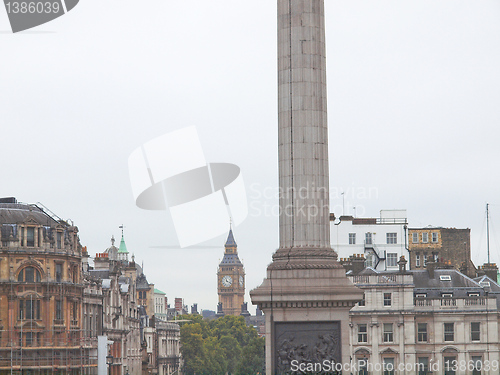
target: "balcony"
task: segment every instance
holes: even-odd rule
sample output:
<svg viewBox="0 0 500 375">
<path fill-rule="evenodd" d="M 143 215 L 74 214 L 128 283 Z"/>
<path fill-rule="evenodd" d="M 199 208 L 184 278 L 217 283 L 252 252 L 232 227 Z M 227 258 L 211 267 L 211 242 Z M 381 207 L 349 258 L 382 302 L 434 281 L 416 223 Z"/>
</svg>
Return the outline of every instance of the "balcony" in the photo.
<svg viewBox="0 0 500 375">
<path fill-rule="evenodd" d="M 496 298 L 482 297 L 447 298 L 415 298 L 414 301 L 415 310 L 426 311 L 444 311 L 457 310 L 480 311 L 491 311 L 496 310 Z"/>
</svg>

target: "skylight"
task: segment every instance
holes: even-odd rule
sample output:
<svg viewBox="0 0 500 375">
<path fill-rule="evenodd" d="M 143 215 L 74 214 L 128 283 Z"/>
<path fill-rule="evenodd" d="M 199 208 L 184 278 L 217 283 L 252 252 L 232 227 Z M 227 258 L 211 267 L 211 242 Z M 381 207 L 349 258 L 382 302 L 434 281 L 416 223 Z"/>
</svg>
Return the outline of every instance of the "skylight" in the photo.
<svg viewBox="0 0 500 375">
<path fill-rule="evenodd" d="M 451 276 L 449 275 L 441 275 L 440 278 L 441 281 L 451 281 Z"/>
</svg>

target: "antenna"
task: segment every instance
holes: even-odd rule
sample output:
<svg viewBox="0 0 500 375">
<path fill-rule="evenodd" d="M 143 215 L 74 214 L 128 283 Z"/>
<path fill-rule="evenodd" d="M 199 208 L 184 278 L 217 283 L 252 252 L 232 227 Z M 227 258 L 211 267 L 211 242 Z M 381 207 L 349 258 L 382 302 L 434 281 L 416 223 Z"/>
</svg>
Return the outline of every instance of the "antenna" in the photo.
<svg viewBox="0 0 500 375">
<path fill-rule="evenodd" d="M 486 203 L 486 207 L 487 225 L 487 247 L 488 265 L 490 262 L 490 248 L 489 231 L 489 205 L 490 204 Z"/>
</svg>

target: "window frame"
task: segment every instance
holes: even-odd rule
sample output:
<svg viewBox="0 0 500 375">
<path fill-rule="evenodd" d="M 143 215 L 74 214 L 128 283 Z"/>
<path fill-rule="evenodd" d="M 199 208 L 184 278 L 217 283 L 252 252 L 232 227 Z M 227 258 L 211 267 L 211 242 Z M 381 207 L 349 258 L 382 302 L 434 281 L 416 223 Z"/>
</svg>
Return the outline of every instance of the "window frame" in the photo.
<svg viewBox="0 0 500 375">
<path fill-rule="evenodd" d="M 450 322 L 446 323 L 442 323 L 444 324 L 443 329 L 444 336 L 443 339 L 444 342 L 451 342 L 455 341 L 454 338 L 454 323 Z M 451 326 L 451 330 L 449 329 Z M 450 338 L 451 336 L 451 340 Z"/>
<path fill-rule="evenodd" d="M 370 245 L 374 244 L 373 243 L 373 233 L 371 232 L 366 232 L 365 235 L 365 244 Z"/>
<path fill-rule="evenodd" d="M 417 323 L 417 342 L 428 342 L 428 336 L 427 323 Z M 425 328 L 421 330 L 421 327 Z"/>
<path fill-rule="evenodd" d="M 471 322 L 470 326 L 471 332 L 471 341 L 473 342 L 477 342 L 481 341 L 481 323 L 479 322 Z M 477 325 L 477 330 L 475 330 L 473 329 L 473 325 Z"/>
<path fill-rule="evenodd" d="M 383 334 L 382 341 L 385 343 L 394 343 L 394 334 L 393 323 L 383 323 Z M 390 326 L 390 330 L 386 330 L 386 328 L 389 328 Z"/>
<path fill-rule="evenodd" d="M 428 242 L 429 233 L 427 232 L 422 232 L 422 243 L 428 243 L 429 241 Z"/>
<path fill-rule="evenodd" d="M 438 243 L 439 241 L 439 239 L 438 232 L 431 232 L 431 242 L 434 243 Z"/>
<path fill-rule="evenodd" d="M 356 243 L 356 233 L 350 233 L 348 234 L 349 238 L 349 245 L 355 245 Z"/>
<path fill-rule="evenodd" d="M 417 244 L 415 243 L 419 243 L 419 239 L 418 232 L 413 232 L 412 235 L 412 243 Z"/>
<path fill-rule="evenodd" d="M 399 265 L 397 264 L 398 258 L 398 253 L 387 253 L 386 256 L 386 263 L 387 267 L 396 267 Z"/>
<path fill-rule="evenodd" d="M 392 293 L 383 293 L 383 305 L 384 307 L 388 307 L 392 306 Z"/>
<path fill-rule="evenodd" d="M 368 341 L 368 325 L 365 323 L 360 323 L 362 324 L 358 324 L 358 343 L 367 343 Z M 362 326 L 364 329 L 364 331 L 361 330 Z"/>
<path fill-rule="evenodd" d="M 390 232 L 386 233 L 386 243 L 389 244 L 397 244 L 397 232 Z"/>
</svg>

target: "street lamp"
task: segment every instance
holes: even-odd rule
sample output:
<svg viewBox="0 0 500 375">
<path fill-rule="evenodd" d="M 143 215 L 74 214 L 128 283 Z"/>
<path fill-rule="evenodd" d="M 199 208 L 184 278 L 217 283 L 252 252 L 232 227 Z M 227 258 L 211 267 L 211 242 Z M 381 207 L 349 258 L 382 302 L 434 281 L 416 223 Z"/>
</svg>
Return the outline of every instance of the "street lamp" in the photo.
<svg viewBox="0 0 500 375">
<path fill-rule="evenodd" d="M 113 360 L 114 358 L 110 353 L 107 357 L 106 355 L 106 363 L 108 366 L 108 374 L 111 375 L 111 365 L 113 364 Z"/>
</svg>

